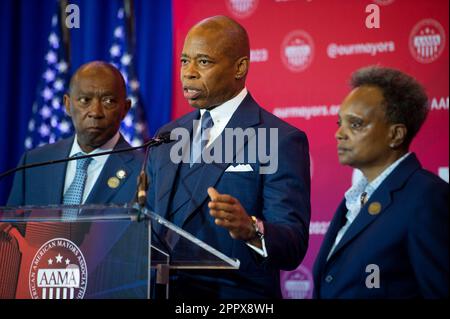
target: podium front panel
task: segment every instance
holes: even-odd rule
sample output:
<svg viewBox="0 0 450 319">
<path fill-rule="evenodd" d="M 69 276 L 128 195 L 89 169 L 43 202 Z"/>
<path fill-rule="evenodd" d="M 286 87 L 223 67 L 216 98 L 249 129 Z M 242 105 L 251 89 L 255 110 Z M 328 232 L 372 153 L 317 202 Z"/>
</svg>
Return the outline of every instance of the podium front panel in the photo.
<svg viewBox="0 0 450 319">
<path fill-rule="evenodd" d="M 133 214 L 126 208 L 108 209 L 83 209 L 78 220 L 63 220 L 64 210 L 57 208 L 39 209 L 10 210 L 0 209 L 0 298 L 41 299 L 124 298 L 148 298 L 148 232 L 147 223 L 132 221 Z"/>
</svg>

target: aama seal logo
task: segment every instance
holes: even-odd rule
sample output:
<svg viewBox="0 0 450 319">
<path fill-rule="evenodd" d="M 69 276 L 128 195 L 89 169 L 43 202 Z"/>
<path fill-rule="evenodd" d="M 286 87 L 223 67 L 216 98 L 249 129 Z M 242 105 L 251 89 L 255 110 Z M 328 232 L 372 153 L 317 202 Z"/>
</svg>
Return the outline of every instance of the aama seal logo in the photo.
<svg viewBox="0 0 450 319">
<path fill-rule="evenodd" d="M 433 19 L 425 19 L 417 23 L 412 30 L 409 39 L 409 45 L 411 54 L 418 62 L 426 64 L 435 61 L 442 53 L 445 47 L 446 39 L 445 31 L 440 23 Z"/>
<path fill-rule="evenodd" d="M 281 57 L 283 62 L 287 68 L 294 72 L 299 72 L 305 70 L 311 63 L 313 59 L 314 53 L 314 44 L 312 39 L 310 35 L 306 32 L 302 30 L 297 30 L 289 33 L 285 38 L 282 44 L 281 49 Z"/>
<path fill-rule="evenodd" d="M 289 272 L 284 272 L 282 276 L 282 280 L 283 284 L 282 287 L 283 297 L 290 299 L 312 299 L 313 284 L 313 280 L 312 275 L 309 269 L 305 267 L 300 265 L 296 270 Z"/>
<path fill-rule="evenodd" d="M 258 0 L 226 0 L 226 3 L 228 8 L 231 12 L 232 14 L 238 18 L 244 18 L 248 17 L 253 14 L 256 9 L 258 5 Z"/>
<path fill-rule="evenodd" d="M 29 281 L 30 292 L 32 299 L 82 299 L 85 293 L 87 284 L 87 271 L 85 259 L 79 248 L 71 241 L 63 238 L 62 238 L 55 238 L 42 245 L 33 259 L 30 270 Z"/>
</svg>

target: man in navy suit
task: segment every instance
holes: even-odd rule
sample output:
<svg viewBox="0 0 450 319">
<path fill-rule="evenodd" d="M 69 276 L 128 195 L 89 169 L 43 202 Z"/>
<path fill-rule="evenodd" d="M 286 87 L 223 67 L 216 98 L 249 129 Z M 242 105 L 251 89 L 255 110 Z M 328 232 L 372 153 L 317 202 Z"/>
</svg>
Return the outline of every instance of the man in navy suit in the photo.
<svg viewBox="0 0 450 319">
<path fill-rule="evenodd" d="M 19 165 L 48 161 L 86 154 L 91 154 L 130 147 L 119 132 L 120 124 L 131 106 L 131 101 L 126 98 L 126 85 L 121 73 L 113 66 L 107 63 L 96 61 L 81 66 L 71 79 L 69 93 L 64 96 L 64 102 L 67 112 L 72 118 L 76 134 L 70 138 L 26 152 L 21 159 Z M 94 157 L 86 168 L 88 173 L 83 177 L 82 190 L 76 202 L 68 194 L 77 177 L 77 164 L 79 160 L 27 169 L 16 173 L 13 186 L 8 201 L 8 206 L 66 204 L 104 204 L 109 203 L 122 204 L 131 202 L 134 198 L 138 177 L 143 161 L 143 155 L 136 151 Z M 90 228 L 90 223 L 64 223 L 40 225 L 39 223 L 30 223 L 26 227 L 18 226 L 21 234 L 13 233 L 14 228 L 8 227 L 8 234 L 0 233 L 5 251 L 0 251 L 9 257 L 8 262 L 0 271 L 8 281 L 13 288 L 17 281 L 10 265 L 18 264 L 20 257 L 16 245 L 12 243 L 10 236 L 23 236 L 28 243 L 44 242 L 52 238 L 62 237 L 69 238 L 79 246 Z M 0 298 L 14 298 L 15 294 L 14 290 L 0 292 Z M 18 297 L 25 296 L 16 291 Z M 8 254 L 7 249 L 13 249 Z M 69 196 L 71 201 L 66 201 Z"/>
<path fill-rule="evenodd" d="M 91 154 L 125 148 L 130 146 L 119 132 L 120 124 L 131 106 L 131 101 L 126 98 L 126 86 L 120 71 L 108 63 L 96 61 L 88 63 L 80 67 L 73 76 L 70 83 L 69 93 L 64 96 L 64 102 L 67 113 L 72 119 L 76 134 L 70 138 L 26 152 L 21 159 L 19 165 L 54 160 L 77 155 Z M 98 203 L 127 203 L 132 201 L 136 188 L 137 180 L 143 159 L 141 152 L 134 151 L 96 157 L 89 163 L 81 204 Z M 8 206 L 62 204 L 64 195 L 70 187 L 75 175 L 77 160 L 64 163 L 43 166 L 20 171 L 16 173 L 13 186 L 8 201 Z"/>
<path fill-rule="evenodd" d="M 190 30 L 186 38 L 181 56 L 181 79 L 184 96 L 190 105 L 196 110 L 162 127 L 161 132 L 187 131 L 192 138 L 162 145 L 152 151 L 148 165 L 149 185 L 148 207 L 154 211 L 228 256 L 240 260 L 240 270 L 223 270 L 179 271 L 171 277 L 171 298 L 281 298 L 279 271 L 295 269 L 301 262 L 307 250 L 310 215 L 310 183 L 308 142 L 305 134 L 261 108 L 248 92 L 245 86 L 250 54 L 248 35 L 241 25 L 228 17 L 216 16 L 201 21 Z M 227 144 L 227 133 L 239 131 L 248 133 L 241 146 Z M 193 146 L 185 154 L 188 160 L 180 162 L 175 159 L 176 147 L 186 150 L 185 146 Z M 270 151 L 273 160 L 269 163 L 260 156 L 252 157 L 256 151 Z M 175 245 L 171 254 L 183 254 L 183 250 Z M 214 153 L 215 161 L 206 160 Z"/>
<path fill-rule="evenodd" d="M 425 92 L 416 80 L 397 70 L 380 67 L 367 67 L 354 73 L 351 81 L 353 89 L 343 102 L 339 114 L 339 127 L 336 134 L 339 163 L 361 170 L 364 176 L 347 191 L 332 220 L 316 260 L 314 268 L 314 298 L 329 298 L 448 298 L 449 268 L 449 212 L 449 197 L 448 184 L 435 175 L 423 169 L 415 154 L 409 151 L 409 146 L 425 120 L 429 109 Z"/>
</svg>

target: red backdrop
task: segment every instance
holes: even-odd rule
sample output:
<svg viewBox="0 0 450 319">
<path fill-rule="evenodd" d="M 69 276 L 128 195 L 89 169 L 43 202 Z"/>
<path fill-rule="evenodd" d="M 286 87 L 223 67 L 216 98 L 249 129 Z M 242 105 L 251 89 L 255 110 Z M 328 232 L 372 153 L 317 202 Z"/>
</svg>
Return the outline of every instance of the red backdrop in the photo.
<svg viewBox="0 0 450 319">
<path fill-rule="evenodd" d="M 190 27 L 202 19 L 215 15 L 226 15 L 234 18 L 246 28 L 250 38 L 252 54 L 247 86 L 252 95 L 262 106 L 305 132 L 309 137 L 312 168 L 312 211 L 310 231 L 310 244 L 306 258 L 296 271 L 282 273 L 282 288 L 285 298 L 310 298 L 312 290 L 311 272 L 313 263 L 330 220 L 344 193 L 351 184 L 352 170 L 338 165 L 334 135 L 339 104 L 349 92 L 349 78 L 352 72 L 361 67 L 376 64 L 398 68 L 416 77 L 427 89 L 432 109 L 426 122 L 413 143 L 412 150 L 416 152 L 425 168 L 439 175 L 448 182 L 449 126 L 448 108 L 449 104 L 449 61 L 448 40 L 449 0 L 379 0 L 375 1 L 349 0 L 174 0 L 175 60 L 173 117 L 176 118 L 192 110 L 184 100 L 179 80 L 180 56 L 185 36 Z"/>
</svg>

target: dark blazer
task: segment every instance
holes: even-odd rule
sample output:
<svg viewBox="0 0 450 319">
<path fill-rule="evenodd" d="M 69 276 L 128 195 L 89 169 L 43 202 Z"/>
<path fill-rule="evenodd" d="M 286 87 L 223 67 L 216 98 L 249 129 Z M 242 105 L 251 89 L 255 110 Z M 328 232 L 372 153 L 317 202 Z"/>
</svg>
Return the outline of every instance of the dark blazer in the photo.
<svg viewBox="0 0 450 319">
<path fill-rule="evenodd" d="M 112 203 L 119 204 L 131 202 L 135 194 L 137 183 L 137 178 L 139 174 L 143 160 L 143 155 L 137 151 L 114 154 L 110 155 L 87 199 L 85 204 L 104 203 Z M 9 206 L 62 204 L 63 194 L 67 162 L 22 170 L 16 173 L 12 189 L 7 204 Z M 74 140 L 74 135 L 71 138 L 65 139 L 53 144 L 46 145 L 27 152 L 23 155 L 18 165 L 24 165 L 37 162 L 49 161 L 68 157 Z M 118 170 L 124 170 L 127 174 L 121 181 L 117 188 L 110 188 L 107 183 L 109 178 L 115 176 Z M 130 146 L 121 135 L 115 149 L 130 147 Z"/>
<path fill-rule="evenodd" d="M 241 263 L 240 270 L 222 271 L 179 272 L 171 284 L 172 297 L 197 298 L 252 298 L 281 297 L 279 274 L 280 269 L 289 270 L 294 269 L 300 264 L 307 250 L 310 215 L 310 180 L 308 143 L 306 135 L 263 109 L 248 94 L 227 124 L 227 128 L 254 128 L 258 139 L 263 139 L 258 128 L 278 128 L 278 168 L 275 173 L 263 175 L 258 173 L 262 164 L 257 158 L 255 163 L 249 163 L 254 171 L 240 172 L 225 172 L 229 164 L 225 163 L 201 164 L 194 178 L 189 181 L 180 181 L 175 185 L 180 164 L 171 162 L 170 151 L 176 142 L 162 145 L 152 150 L 149 160 L 148 173 L 150 180 L 148 203 L 149 208 L 230 257 L 239 259 Z M 237 198 L 250 216 L 254 215 L 264 221 L 265 237 L 268 258 L 263 259 L 242 241 L 232 239 L 227 230 L 214 224 L 214 220 L 209 214 L 207 188 L 213 186 L 221 193 L 228 194 Z M 199 111 L 194 111 L 161 128 L 160 132 L 171 131 L 178 127 L 186 128 L 192 134 L 193 120 L 199 119 Z M 174 188 L 185 197 L 186 209 L 172 216 L 169 211 L 170 203 L 174 195 Z M 242 150 L 246 155 L 250 143 L 246 142 L 242 148 L 238 150 L 234 147 L 233 159 Z"/>
<path fill-rule="evenodd" d="M 103 168 L 85 203 L 90 204 L 104 204 L 108 203 L 123 204 L 133 201 L 137 185 L 137 178 L 140 172 L 143 161 L 143 154 L 135 151 L 110 155 Z M 60 163 L 23 170 L 16 173 L 13 186 L 8 201 L 8 206 L 39 205 L 62 204 L 66 168 L 68 163 Z M 43 243 L 52 238 L 60 237 L 69 238 L 79 246 L 91 228 L 91 223 L 80 223 L 76 224 L 68 223 L 48 224 L 33 223 L 16 226 L 29 243 Z M 14 298 L 19 272 L 11 270 L 20 266 L 21 256 L 17 245 L 9 235 L 0 233 L 0 256 L 7 256 L 0 268 L 0 278 L 8 278 L 5 287 L 11 288 L 0 291 L 0 298 Z M 22 156 L 19 165 L 55 160 L 68 157 L 75 137 L 71 137 L 52 144 L 43 146 L 27 152 Z M 126 175 L 120 182 L 117 188 L 110 188 L 107 183 L 109 178 L 115 176 L 118 170 L 126 171 Z M 101 270 L 106 277 L 105 269 L 109 269 L 113 273 L 122 270 L 120 263 L 113 264 L 113 268 L 100 268 L 111 266 L 107 259 L 96 267 Z M 121 136 L 114 149 L 120 149 L 130 147 L 123 137 Z"/>
<path fill-rule="evenodd" d="M 400 163 L 398 167 L 386 178 L 369 199 L 343 237 L 328 261 L 326 259 L 338 232 L 345 222 L 346 207 L 344 199 L 335 213 L 316 260 L 314 268 L 314 298 L 321 298 L 433 298 L 448 297 L 449 281 L 449 211 L 449 193 L 448 184 L 422 168 L 414 153 Z M 378 214 L 370 214 L 370 206 L 375 202 L 382 206 Z M 379 288 L 367 288 L 366 283 L 373 284 L 378 272 Z M 378 266 L 377 271 L 372 265 Z"/>
</svg>

